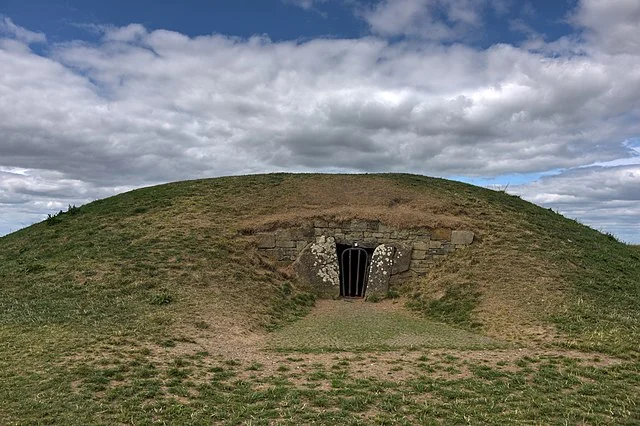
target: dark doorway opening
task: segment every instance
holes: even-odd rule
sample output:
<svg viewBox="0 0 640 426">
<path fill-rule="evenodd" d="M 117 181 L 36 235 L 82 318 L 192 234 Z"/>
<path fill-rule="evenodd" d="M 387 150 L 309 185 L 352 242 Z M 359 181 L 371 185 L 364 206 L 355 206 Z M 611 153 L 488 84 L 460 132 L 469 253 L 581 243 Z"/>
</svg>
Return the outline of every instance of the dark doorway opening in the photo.
<svg viewBox="0 0 640 426">
<path fill-rule="evenodd" d="M 373 248 L 366 248 L 347 245 L 337 244 L 337 252 L 339 261 L 340 277 L 340 295 L 343 297 L 365 297 L 371 257 L 374 250 Z"/>
</svg>

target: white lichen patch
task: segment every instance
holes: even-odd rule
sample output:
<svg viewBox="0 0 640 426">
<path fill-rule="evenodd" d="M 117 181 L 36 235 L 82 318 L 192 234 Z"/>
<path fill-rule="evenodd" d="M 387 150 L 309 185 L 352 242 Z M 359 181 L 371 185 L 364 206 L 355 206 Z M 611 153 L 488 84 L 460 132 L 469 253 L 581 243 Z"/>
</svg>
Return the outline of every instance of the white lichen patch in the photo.
<svg viewBox="0 0 640 426">
<path fill-rule="evenodd" d="M 315 260 L 313 266 L 317 268 L 316 275 L 324 282 L 335 286 L 339 286 L 339 270 L 337 262 L 335 241 L 333 237 L 320 236 L 316 238 L 316 242 L 312 244 L 310 248 Z"/>
<path fill-rule="evenodd" d="M 391 266 L 393 262 L 394 247 L 383 244 L 377 247 L 374 251 L 372 259 L 374 263 L 377 267 L 382 268 L 386 266 Z"/>
<path fill-rule="evenodd" d="M 394 246 L 383 245 L 377 246 L 373 253 L 369 279 L 369 288 L 371 292 L 381 293 L 384 294 L 387 290 L 393 264 L 393 259 L 395 250 Z"/>
</svg>

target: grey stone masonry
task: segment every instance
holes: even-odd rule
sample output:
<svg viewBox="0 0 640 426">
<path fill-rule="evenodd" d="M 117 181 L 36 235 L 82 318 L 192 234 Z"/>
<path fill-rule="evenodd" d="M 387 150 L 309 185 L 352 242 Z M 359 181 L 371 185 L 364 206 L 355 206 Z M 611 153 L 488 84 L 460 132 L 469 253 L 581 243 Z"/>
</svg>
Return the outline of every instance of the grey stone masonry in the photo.
<svg viewBox="0 0 640 426">
<path fill-rule="evenodd" d="M 453 230 L 445 228 L 429 229 L 425 228 L 413 229 L 398 229 L 378 221 L 353 220 L 342 222 L 318 218 L 304 226 L 280 229 L 270 232 L 263 232 L 256 235 L 255 240 L 258 251 L 285 265 L 295 262 L 299 276 L 305 275 L 318 289 L 320 293 L 339 292 L 339 276 L 337 285 L 333 280 L 331 286 L 325 281 L 316 279 L 320 275 L 327 276 L 338 270 L 336 244 L 352 245 L 357 244 L 362 247 L 375 249 L 382 246 L 392 251 L 390 264 L 384 282 L 375 279 L 369 282 L 368 294 L 374 288 L 388 288 L 389 282 L 393 283 L 418 275 L 424 275 L 432 264 L 455 250 L 472 244 L 474 240 L 474 232 L 466 230 Z M 318 261 L 317 256 L 333 256 L 336 264 L 328 268 L 327 264 Z M 375 271 L 372 264 L 370 279 Z M 317 270 L 319 264 L 323 272 Z"/>
<path fill-rule="evenodd" d="M 425 250 L 416 250 L 415 248 L 413 249 L 411 259 L 414 260 L 423 260 L 427 259 L 427 251 Z"/>
<path fill-rule="evenodd" d="M 273 234 L 261 233 L 263 234 L 258 234 L 257 239 L 257 245 L 259 249 L 264 249 L 275 248 L 276 242 L 276 236 Z"/>
<path fill-rule="evenodd" d="M 292 240 L 283 240 L 279 239 L 277 240 L 276 241 L 276 247 L 285 248 L 296 248 L 297 246 L 297 242 Z"/>
<path fill-rule="evenodd" d="M 451 244 L 458 246 L 470 245 L 473 241 L 474 237 L 474 233 L 470 231 L 452 231 Z"/>
</svg>

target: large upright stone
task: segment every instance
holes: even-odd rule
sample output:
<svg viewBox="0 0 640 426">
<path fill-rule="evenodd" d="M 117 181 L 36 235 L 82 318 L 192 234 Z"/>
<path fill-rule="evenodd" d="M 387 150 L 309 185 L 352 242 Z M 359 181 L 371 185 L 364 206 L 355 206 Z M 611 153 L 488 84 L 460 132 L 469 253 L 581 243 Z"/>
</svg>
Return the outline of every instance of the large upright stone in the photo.
<svg viewBox="0 0 640 426">
<path fill-rule="evenodd" d="M 395 253 L 393 261 L 392 270 L 393 275 L 401 273 L 409 270 L 411 259 L 412 248 L 410 243 L 398 243 L 394 244 L 395 248 Z"/>
<path fill-rule="evenodd" d="M 340 290 L 339 269 L 335 241 L 333 237 L 319 236 L 315 242 L 305 247 L 293 265 L 294 269 L 297 273 L 300 279 L 308 283 L 319 296 L 324 297 L 332 297 L 339 296 Z"/>
<path fill-rule="evenodd" d="M 368 296 L 375 296 L 384 297 L 387 295 L 389 287 L 389 281 L 391 276 L 393 264 L 394 254 L 395 250 L 393 246 L 381 244 L 375 249 L 372 256 L 369 276 L 366 294 Z"/>
</svg>

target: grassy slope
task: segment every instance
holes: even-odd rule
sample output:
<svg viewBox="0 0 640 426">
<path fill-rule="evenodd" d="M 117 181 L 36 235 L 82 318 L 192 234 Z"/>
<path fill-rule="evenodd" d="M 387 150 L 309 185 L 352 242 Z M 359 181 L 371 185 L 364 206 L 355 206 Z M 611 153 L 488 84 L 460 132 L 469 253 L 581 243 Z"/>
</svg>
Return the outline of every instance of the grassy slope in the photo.
<svg viewBox="0 0 640 426">
<path fill-rule="evenodd" d="M 245 253 L 244 241 L 235 241 L 234 217 L 241 218 L 254 193 L 260 193 L 262 184 L 247 188 L 245 180 L 221 180 L 209 182 L 189 182 L 139 190 L 83 206 L 77 215 L 60 215 L 60 223 L 48 227 L 44 222 L 2 238 L 0 274 L 3 282 L 2 305 L 2 323 L 6 325 L 96 327 L 131 329 L 138 331 L 148 327 L 161 326 L 179 312 L 172 308 L 177 305 L 184 322 L 198 323 L 197 311 L 206 306 L 208 310 L 222 311 L 241 326 L 255 327 L 268 317 L 269 303 L 255 304 L 256 297 L 266 297 L 266 302 L 275 297 L 282 282 L 282 278 L 259 268 L 256 262 Z M 242 190 L 247 198 L 233 196 Z"/>
<path fill-rule="evenodd" d="M 195 364 L 208 356 L 204 351 L 190 362 L 179 356 L 182 342 L 208 340 L 215 350 L 250 341 L 252 334 L 277 325 L 305 310 L 310 300 L 293 289 L 284 275 L 253 255 L 246 240 L 238 235 L 282 225 L 300 223 L 312 217 L 381 219 L 391 225 L 469 228 L 480 237 L 471 248 L 455 253 L 423 280 L 412 284 L 413 305 L 430 316 L 472 328 L 480 327 L 490 335 L 528 342 L 547 342 L 637 359 L 637 343 L 640 339 L 640 252 L 582 225 L 508 195 L 454 182 L 406 175 L 366 176 L 268 175 L 183 182 L 138 190 L 83 206 L 77 214 L 64 214 L 53 227 L 43 222 L 0 239 L 0 399 L 6 403 L 0 410 L 0 423 L 33 421 L 70 423 L 101 411 L 105 422 L 131 417 L 152 420 L 168 381 L 180 379 L 181 364 Z M 105 384 L 126 380 L 122 393 L 105 394 Z M 123 397 L 132 402 L 120 412 L 104 410 L 111 403 L 122 406 Z M 163 367 L 167 377 L 161 386 L 155 376 Z M 146 400 L 151 408 L 139 410 Z M 239 401 L 247 397 L 240 388 Z"/>
<path fill-rule="evenodd" d="M 640 256 L 634 247 L 620 243 L 610 236 L 602 234 L 575 221 L 507 194 L 459 185 L 453 192 L 474 219 L 483 241 L 466 251 L 457 252 L 436 268 L 418 285 L 414 295 L 419 296 L 416 305 L 433 317 L 470 326 L 479 321 L 487 331 L 514 339 L 547 341 L 551 337 L 561 344 L 582 349 L 594 350 L 637 358 L 640 334 Z M 554 336 L 553 324 L 562 334 Z M 472 197 L 460 197 L 465 192 Z"/>
</svg>

